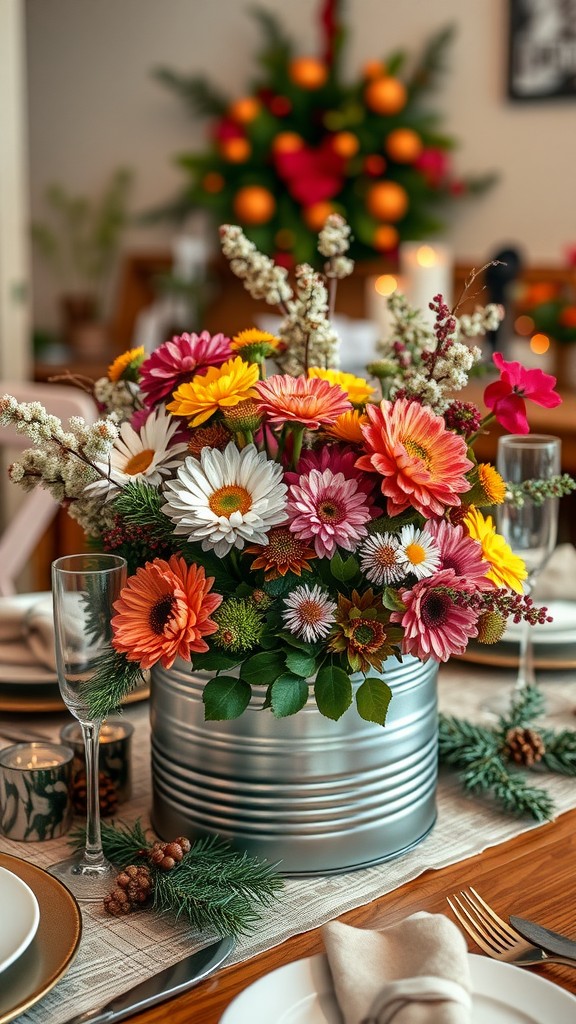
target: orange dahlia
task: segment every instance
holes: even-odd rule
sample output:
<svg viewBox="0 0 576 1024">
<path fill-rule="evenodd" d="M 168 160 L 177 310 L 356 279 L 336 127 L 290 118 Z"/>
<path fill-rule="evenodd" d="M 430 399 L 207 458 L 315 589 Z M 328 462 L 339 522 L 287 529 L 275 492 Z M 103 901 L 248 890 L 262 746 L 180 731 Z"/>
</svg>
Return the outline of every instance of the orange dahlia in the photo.
<svg viewBox="0 0 576 1024">
<path fill-rule="evenodd" d="M 344 391 L 338 386 L 317 378 L 308 379 L 303 376 L 295 377 L 277 374 L 257 384 L 255 390 L 257 394 L 260 411 L 266 416 L 270 424 L 281 426 L 286 422 L 302 424 L 309 429 L 316 429 L 321 426 L 331 425 L 338 416 L 351 410 L 352 406 Z"/>
<path fill-rule="evenodd" d="M 388 500 L 388 514 L 394 516 L 412 507 L 426 517 L 443 515 L 446 507 L 460 504 L 460 494 L 469 490 L 470 485 L 465 474 L 473 465 L 466 455 L 467 446 L 464 438 L 447 430 L 443 418 L 419 403 L 402 398 L 392 402 L 384 399 L 379 406 L 367 406 L 368 424 L 363 426 L 364 446 L 368 453 L 360 457 L 356 464 L 360 469 L 381 474 L 381 491 Z"/>
<path fill-rule="evenodd" d="M 114 607 L 117 614 L 112 618 L 113 647 L 130 661 L 138 661 L 143 669 L 148 669 L 160 661 L 165 668 L 170 668 L 178 656 L 190 662 L 192 652 L 204 652 L 209 648 L 203 637 L 214 633 L 219 626 L 209 617 L 222 602 L 222 595 L 210 593 L 214 579 L 206 576 L 203 568 L 195 565 L 188 566 L 183 558 L 173 555 L 168 562 L 159 558 L 137 569 L 136 574 L 130 577 Z"/>
<path fill-rule="evenodd" d="M 253 545 L 246 548 L 246 553 L 259 555 L 251 564 L 251 570 L 264 569 L 265 575 L 265 580 L 272 580 L 291 572 L 300 577 L 302 570 L 310 570 L 309 561 L 316 559 L 316 553 L 306 542 L 297 538 L 288 526 L 279 526 L 268 532 L 268 545 Z"/>
</svg>

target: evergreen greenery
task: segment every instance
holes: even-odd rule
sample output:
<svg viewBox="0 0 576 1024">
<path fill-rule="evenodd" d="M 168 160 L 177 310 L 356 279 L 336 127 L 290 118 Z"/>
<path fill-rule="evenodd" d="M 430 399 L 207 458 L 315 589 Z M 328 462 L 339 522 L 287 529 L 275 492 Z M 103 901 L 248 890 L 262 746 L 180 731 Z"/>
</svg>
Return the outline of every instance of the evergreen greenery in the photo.
<svg viewBox="0 0 576 1024">
<path fill-rule="evenodd" d="M 576 775 L 576 731 L 564 730 L 558 733 L 547 729 L 537 729 L 546 749 L 542 760 L 528 769 L 521 769 L 518 765 L 510 763 L 506 748 L 506 737 L 509 729 L 526 727 L 540 716 L 543 710 L 544 699 L 538 688 L 528 686 L 511 702 L 510 710 L 500 718 L 496 727 L 490 728 L 455 717 L 439 714 L 439 764 L 456 770 L 465 790 L 486 797 L 492 797 L 505 811 L 519 815 L 529 815 L 539 822 L 550 820 L 554 813 L 554 804 L 546 791 L 529 783 L 523 775 L 523 771 L 542 772 L 542 769 L 570 776 Z"/>
</svg>

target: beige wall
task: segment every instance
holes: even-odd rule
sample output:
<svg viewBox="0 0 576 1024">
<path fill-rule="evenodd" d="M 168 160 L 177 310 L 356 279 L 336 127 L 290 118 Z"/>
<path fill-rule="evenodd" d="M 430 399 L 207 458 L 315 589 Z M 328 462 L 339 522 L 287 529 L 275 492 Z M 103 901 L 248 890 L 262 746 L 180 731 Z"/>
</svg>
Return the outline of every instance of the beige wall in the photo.
<svg viewBox="0 0 576 1024">
<path fill-rule="evenodd" d="M 115 166 L 128 163 L 136 170 L 135 206 L 142 209 L 169 199 L 184 179 L 171 163 L 176 153 L 202 146 L 205 122 L 196 123 L 178 100 L 151 78 L 151 68 L 161 64 L 187 72 L 204 72 L 234 95 L 242 93 L 250 78 L 260 34 L 244 3 L 237 0 L 26 0 L 27 23 L 31 198 L 33 214 L 38 214 L 39 197 L 47 182 L 59 180 L 77 192 L 97 191 Z M 348 70 L 355 77 L 365 60 L 383 56 L 400 46 L 416 52 L 433 31 L 452 21 L 459 27 L 448 70 L 432 104 L 445 114 L 445 127 L 461 140 L 456 162 L 461 171 L 500 170 L 502 182 L 487 196 L 458 206 L 448 236 L 459 259 L 480 263 L 502 244 L 518 243 L 532 262 L 561 263 L 565 246 L 576 241 L 573 194 L 576 151 L 576 100 L 515 104 L 505 97 L 508 0 L 344 0 L 351 32 L 347 53 Z M 317 51 L 317 0 L 260 0 L 261 5 L 276 11 L 304 53 Z M 128 243 L 132 249 L 168 244 L 171 235 L 165 226 L 132 231 Z M 35 306 L 37 322 L 47 323 L 53 315 L 46 278 L 36 266 Z"/>
</svg>

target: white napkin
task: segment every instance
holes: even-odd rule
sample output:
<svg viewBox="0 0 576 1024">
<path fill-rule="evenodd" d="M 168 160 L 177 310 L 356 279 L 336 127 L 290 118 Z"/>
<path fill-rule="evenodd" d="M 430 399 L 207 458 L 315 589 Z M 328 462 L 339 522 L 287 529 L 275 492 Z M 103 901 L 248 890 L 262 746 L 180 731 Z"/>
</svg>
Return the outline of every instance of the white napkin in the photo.
<svg viewBox="0 0 576 1024">
<path fill-rule="evenodd" d="M 13 598 L 3 598 L 0 604 L 0 679 L 5 678 L 8 682 L 13 675 L 15 681 L 29 677 L 39 681 L 53 681 L 56 670 L 53 615 L 50 595 L 30 594 L 32 595 L 17 595 Z"/>
<path fill-rule="evenodd" d="M 345 1024 L 444 1024 L 469 1024 L 471 1017 L 471 983 L 466 943 L 457 926 L 443 915 L 421 912 L 381 931 L 362 930 L 334 921 L 324 926 L 322 930 L 336 995 Z"/>
<path fill-rule="evenodd" d="M 576 549 L 572 544 L 566 543 L 558 546 L 553 553 L 546 566 L 538 576 L 534 590 L 534 596 L 537 601 L 542 602 L 554 600 L 576 601 Z"/>
</svg>

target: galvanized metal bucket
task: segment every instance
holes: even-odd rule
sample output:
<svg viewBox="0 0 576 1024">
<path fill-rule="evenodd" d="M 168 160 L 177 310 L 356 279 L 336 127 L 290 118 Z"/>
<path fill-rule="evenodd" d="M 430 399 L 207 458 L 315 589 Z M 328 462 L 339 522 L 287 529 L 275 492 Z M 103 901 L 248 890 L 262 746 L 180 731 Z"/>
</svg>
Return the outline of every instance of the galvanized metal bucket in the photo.
<svg viewBox="0 0 576 1024">
<path fill-rule="evenodd" d="M 262 710 L 265 688 L 255 688 L 251 704 L 238 720 L 206 723 L 201 693 L 208 676 L 192 675 L 189 664 L 179 661 L 170 671 L 157 666 L 152 670 L 151 691 L 153 826 L 161 837 L 169 840 L 182 833 L 192 838 L 216 833 L 253 855 L 279 862 L 282 873 L 314 875 L 355 869 L 395 857 L 419 843 L 431 829 L 436 818 L 437 748 L 437 664 L 406 657 L 401 665 L 394 658 L 386 662 L 384 676 L 394 692 L 385 728 L 362 720 L 353 705 L 337 723 L 320 715 L 312 698 L 296 716 L 277 721 L 269 710 Z"/>
</svg>

